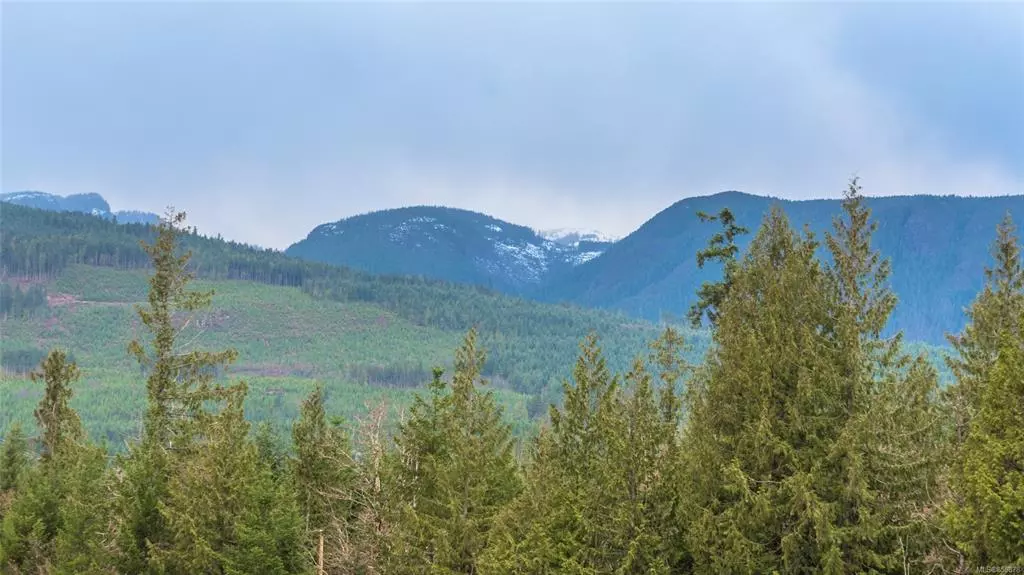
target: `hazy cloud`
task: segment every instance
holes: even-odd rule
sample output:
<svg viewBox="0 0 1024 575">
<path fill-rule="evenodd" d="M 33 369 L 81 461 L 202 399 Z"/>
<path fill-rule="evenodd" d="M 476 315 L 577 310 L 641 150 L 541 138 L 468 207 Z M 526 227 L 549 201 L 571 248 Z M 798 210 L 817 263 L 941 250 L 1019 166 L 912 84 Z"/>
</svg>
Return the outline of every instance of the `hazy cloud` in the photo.
<svg viewBox="0 0 1024 575">
<path fill-rule="evenodd" d="M 100 191 L 117 209 L 183 207 L 203 231 L 282 248 L 324 221 L 375 209 L 422 203 L 470 208 L 536 227 L 588 226 L 623 235 L 680 197 L 734 189 L 793 198 L 835 196 L 854 171 L 862 176 L 868 193 L 1024 194 L 1024 5 L 1011 3 L 688 4 L 146 3 L 5 4 L 3 16 L 3 190 L 38 188 L 56 193 Z"/>
</svg>

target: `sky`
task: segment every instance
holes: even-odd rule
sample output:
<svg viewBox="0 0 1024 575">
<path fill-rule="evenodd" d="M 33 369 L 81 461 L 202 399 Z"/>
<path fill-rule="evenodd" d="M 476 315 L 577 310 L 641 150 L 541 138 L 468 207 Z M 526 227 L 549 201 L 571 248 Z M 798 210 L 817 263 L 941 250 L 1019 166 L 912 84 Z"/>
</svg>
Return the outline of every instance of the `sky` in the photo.
<svg viewBox="0 0 1024 575">
<path fill-rule="evenodd" d="M 535 228 L 582 227 L 624 236 L 679 199 L 731 190 L 796 199 L 838 197 L 855 173 L 869 195 L 920 194 L 996 195 L 1024 193 L 1024 2 L 695 3 L 389 2 L 20 2 L 5 0 L 0 7 L 0 186 L 4 192 L 32 189 L 61 194 L 100 192 L 115 209 L 183 209 L 202 233 L 283 249 L 321 223 L 378 209 L 425 204 L 471 209 Z"/>
</svg>

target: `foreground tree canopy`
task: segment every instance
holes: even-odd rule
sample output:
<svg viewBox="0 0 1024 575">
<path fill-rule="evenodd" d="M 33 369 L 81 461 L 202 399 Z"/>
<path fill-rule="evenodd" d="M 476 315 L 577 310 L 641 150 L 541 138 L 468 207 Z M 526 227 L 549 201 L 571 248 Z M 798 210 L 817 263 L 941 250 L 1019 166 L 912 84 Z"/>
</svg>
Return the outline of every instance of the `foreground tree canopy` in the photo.
<svg viewBox="0 0 1024 575">
<path fill-rule="evenodd" d="M 251 426 L 243 409 L 247 385 L 224 375 L 237 353 L 197 349 L 189 332 L 195 312 L 211 305 L 213 293 L 190 290 L 190 254 L 179 252 L 185 215 L 169 214 L 144 250 L 152 264 L 148 303 L 136 310 L 146 336 L 127 345 L 139 363 L 147 404 L 137 438 L 116 458 L 88 439 L 71 404 L 80 370 L 63 350 L 53 350 L 32 378 L 45 389 L 33 431 L 11 426 L 0 450 L 0 568 L 6 573 L 284 574 L 293 573 L 616 573 L 966 573 L 981 567 L 1024 567 L 1024 275 L 1018 238 L 1009 216 L 999 225 L 985 287 L 967 313 L 971 324 L 952 338 L 956 384 L 941 390 L 932 364 L 905 351 L 901 336 L 882 337 L 897 300 L 888 287 L 889 265 L 871 244 L 875 225 L 854 180 L 844 196 L 843 213 L 823 240 L 795 229 L 779 209 L 767 215 L 743 254 L 733 240 L 745 231 L 727 211 L 704 219 L 724 226 L 699 257 L 725 263 L 722 281 L 704 285 L 690 319 L 709 318 L 715 342 L 699 365 L 687 364 L 682 336 L 669 327 L 624 374 L 610 371 L 597 333 L 584 340 L 571 378 L 536 436 L 519 442 L 482 374 L 486 356 L 473 329 L 456 352 L 450 375 L 439 369 L 390 434 L 381 408 L 349 423 L 329 416 L 324 405 L 331 385 L 312 388 L 287 439 L 270 425 Z"/>
</svg>

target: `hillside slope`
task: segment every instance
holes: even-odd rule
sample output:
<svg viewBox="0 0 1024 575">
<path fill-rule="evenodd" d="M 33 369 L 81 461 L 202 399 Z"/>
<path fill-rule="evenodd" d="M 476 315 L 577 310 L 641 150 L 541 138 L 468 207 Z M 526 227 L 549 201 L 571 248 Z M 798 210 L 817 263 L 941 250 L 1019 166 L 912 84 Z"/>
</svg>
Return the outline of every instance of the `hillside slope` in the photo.
<svg viewBox="0 0 1024 575">
<path fill-rule="evenodd" d="M 696 254 L 716 230 L 715 225 L 702 225 L 695 214 L 699 211 L 714 213 L 727 206 L 752 233 L 740 240 L 744 248 L 772 205 L 778 202 L 796 228 L 806 225 L 821 239 L 841 210 L 839 200 L 780 200 L 738 192 L 726 192 L 681 200 L 659 213 L 630 235 L 616 242 L 597 234 L 571 230 L 540 232 L 465 210 L 430 207 L 403 208 L 363 215 L 320 226 L 286 252 L 305 259 L 343 265 L 372 272 L 426 277 L 482 286 L 543 301 L 615 310 L 654 322 L 666 316 L 683 316 L 702 282 L 718 277 L 718 268 L 697 269 Z M 944 334 L 961 330 L 964 320 L 963 309 L 979 292 L 996 224 L 1008 210 L 1024 218 L 1024 195 L 987 198 L 920 196 L 867 198 L 879 226 L 875 244 L 893 265 L 892 285 L 900 299 L 890 327 L 903 330 L 908 339 L 945 344 Z"/>
<path fill-rule="evenodd" d="M 565 273 L 573 267 L 597 256 L 611 244 L 605 237 L 573 230 L 555 230 L 542 235 L 531 229 L 471 211 L 440 207 L 418 206 L 369 213 L 318 226 L 304 239 L 289 247 L 285 253 L 308 260 L 351 267 L 373 273 L 421 276 L 489 287 L 508 293 L 523 293 Z"/>
<path fill-rule="evenodd" d="M 569 371 L 580 341 L 592 330 L 604 337 L 611 362 L 624 367 L 656 336 L 657 326 L 618 314 L 569 306 L 551 305 L 511 297 L 476 287 L 429 279 L 379 276 L 350 269 L 301 261 L 270 250 L 261 250 L 189 233 L 181 238 L 183 246 L 194 253 L 193 268 L 201 278 L 214 281 L 243 280 L 287 288 L 315 300 L 354 305 L 370 304 L 408 323 L 462 336 L 469 327 L 476 326 L 489 353 L 487 373 L 502 380 L 504 386 L 528 393 L 543 391 Z M 83 288 L 67 278 L 83 265 L 116 271 L 101 292 L 138 298 L 142 283 L 137 274 L 149 264 L 137 241 L 153 237 L 153 228 L 135 224 L 122 225 L 80 214 L 50 212 L 6 205 L 0 259 L 5 283 L 44 284 L 49 298 L 55 285 L 66 285 L 58 290 L 76 295 Z M 394 347 L 384 364 L 409 363 L 410 356 Z M 316 323 L 317 315 L 310 315 L 309 334 L 331 334 L 330 327 Z M 697 332 L 689 335 L 697 353 L 707 343 L 706 337 Z M 270 323 L 264 338 L 275 337 Z M 429 364 L 421 375 L 429 378 Z"/>
<path fill-rule="evenodd" d="M 578 351 L 578 342 L 591 331 L 599 334 L 611 369 L 621 372 L 659 334 L 658 326 L 609 312 L 525 300 L 474 287 L 418 278 L 382 277 L 348 269 L 300 261 L 280 253 L 193 235 L 184 235 L 181 243 L 193 253 L 193 270 L 200 276 L 198 287 L 215 289 L 214 308 L 198 318 L 195 343 L 210 348 L 236 347 L 241 357 L 232 372 L 248 380 L 251 392 L 247 409 L 255 418 L 283 422 L 294 417 L 298 403 L 317 381 L 325 384 L 332 411 L 352 417 L 364 413 L 364 405 L 386 401 L 395 410 L 408 405 L 411 390 L 429 380 L 431 366 L 450 364 L 452 353 L 468 327 L 476 326 L 489 358 L 485 368 L 520 431 L 559 397 L 559 381 L 570 374 Z M 142 335 L 133 306 L 146 298 L 148 258 L 137 242 L 152 238 L 153 228 L 141 225 L 119 225 L 98 217 L 6 205 L 0 239 L 0 274 L 3 290 L 0 313 L 0 429 L 15 421 L 30 422 L 41 389 L 24 378 L 52 346 L 66 348 L 81 365 L 85 378 L 77 388 L 75 402 L 94 437 L 105 437 L 115 446 L 138 426 L 137 416 L 144 397 L 144 381 L 125 349 L 128 339 Z M 684 329 L 690 347 L 689 360 L 696 361 L 709 345 L 706 333 Z M 938 349 L 916 346 L 940 365 Z"/>
<path fill-rule="evenodd" d="M 808 226 L 823 242 L 823 232 L 831 230 L 832 218 L 840 212 L 839 200 L 786 201 L 736 192 L 724 193 L 681 200 L 655 216 L 633 233 L 612 245 L 603 255 L 544 286 L 534 294 L 538 299 L 618 310 L 653 321 L 666 313 L 682 316 L 693 301 L 695 291 L 705 281 L 717 278 L 721 272 L 713 265 L 701 271 L 696 264 L 696 253 L 717 230 L 715 224 L 701 224 L 696 212 L 716 213 L 726 206 L 751 233 L 740 241 L 744 248 L 773 204 L 780 204 L 794 227 Z M 987 198 L 916 196 L 873 198 L 867 200 L 879 225 L 873 242 L 893 264 L 892 285 L 900 299 L 890 326 L 904 330 L 907 339 L 944 344 L 944 333 L 960 331 L 964 321 L 963 308 L 979 293 L 983 280 L 983 268 L 990 263 L 989 247 L 995 236 L 995 227 L 1008 210 L 1017 216 L 1017 222 L 1024 221 L 1024 195 Z"/>
</svg>

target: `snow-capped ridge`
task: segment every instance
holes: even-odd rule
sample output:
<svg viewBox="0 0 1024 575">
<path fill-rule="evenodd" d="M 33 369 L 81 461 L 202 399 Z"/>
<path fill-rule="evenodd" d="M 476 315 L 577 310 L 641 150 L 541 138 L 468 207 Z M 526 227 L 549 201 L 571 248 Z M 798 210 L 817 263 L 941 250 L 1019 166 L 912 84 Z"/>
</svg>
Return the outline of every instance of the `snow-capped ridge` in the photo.
<svg viewBox="0 0 1024 575">
<path fill-rule="evenodd" d="M 424 276 L 489 286 L 513 293 L 525 293 L 574 268 L 600 256 L 615 238 L 607 234 L 588 229 L 566 228 L 543 232 L 477 212 L 440 206 L 410 206 L 376 211 L 347 217 L 317 226 L 306 238 L 288 248 L 285 253 L 308 259 L 380 273 Z"/>
<path fill-rule="evenodd" d="M 159 216 L 152 213 L 133 210 L 112 211 L 106 200 L 99 194 L 94 193 L 76 194 L 61 196 L 45 192 L 30 190 L 0 194 L 0 201 L 23 206 L 51 211 L 76 212 L 87 214 L 105 219 L 115 219 L 120 223 L 131 223 L 154 224 L 159 223 Z"/>
<path fill-rule="evenodd" d="M 541 237 L 557 243 L 568 245 L 577 245 L 581 242 L 608 243 L 613 243 L 622 238 L 604 233 L 597 230 L 581 228 L 556 228 L 558 229 L 536 230 L 537 235 Z"/>
</svg>

